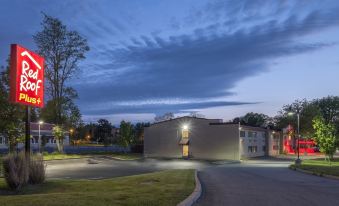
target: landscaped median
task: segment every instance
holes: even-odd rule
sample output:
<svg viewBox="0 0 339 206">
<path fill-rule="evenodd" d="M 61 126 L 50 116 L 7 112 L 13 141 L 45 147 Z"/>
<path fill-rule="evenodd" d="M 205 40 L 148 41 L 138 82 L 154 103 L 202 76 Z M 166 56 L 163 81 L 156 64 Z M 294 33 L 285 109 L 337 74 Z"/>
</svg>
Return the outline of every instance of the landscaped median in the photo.
<svg viewBox="0 0 339 206">
<path fill-rule="evenodd" d="M 308 172 L 308 173 L 320 176 L 325 176 L 334 177 L 339 179 L 339 158 L 337 158 L 329 162 L 322 159 L 303 160 L 301 165 L 294 165 L 296 164 L 290 165 L 291 170 L 292 169 L 296 169 Z"/>
<path fill-rule="evenodd" d="M 27 206 L 46 205 L 56 205 L 60 206 L 67 205 L 77 206 L 84 205 L 94 205 L 98 206 L 103 205 L 157 205 L 172 206 L 176 205 L 190 195 L 193 191 L 195 187 L 195 181 L 194 170 L 170 170 L 165 171 L 139 175 L 99 180 L 52 180 L 40 185 L 32 185 L 25 187 L 21 192 L 14 192 L 7 189 L 4 180 L 0 178 L 0 206 L 6 206 L 23 205 Z"/>
</svg>

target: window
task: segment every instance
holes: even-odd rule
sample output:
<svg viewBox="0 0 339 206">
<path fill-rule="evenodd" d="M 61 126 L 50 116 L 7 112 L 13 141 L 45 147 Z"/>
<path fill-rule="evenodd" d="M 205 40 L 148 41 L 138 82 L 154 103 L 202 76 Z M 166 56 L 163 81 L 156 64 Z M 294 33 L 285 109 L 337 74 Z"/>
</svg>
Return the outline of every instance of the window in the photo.
<svg viewBox="0 0 339 206">
<path fill-rule="evenodd" d="M 248 146 L 248 153 L 256 153 L 257 151 L 257 146 Z"/>
<path fill-rule="evenodd" d="M 253 132 L 253 137 L 257 137 L 257 132 Z"/>
<path fill-rule="evenodd" d="M 4 138 L 2 137 L 0 137 L 0 144 L 4 144 Z"/>
<path fill-rule="evenodd" d="M 245 137 L 245 131 L 240 131 L 240 137 Z"/>
<path fill-rule="evenodd" d="M 266 151 L 266 146 L 262 146 L 262 151 L 266 152 L 264 151 Z"/>
<path fill-rule="evenodd" d="M 279 150 L 279 146 L 277 145 L 273 145 L 273 150 Z"/>
<path fill-rule="evenodd" d="M 189 136 L 189 132 L 186 128 L 186 130 L 182 130 L 182 138 L 188 138 Z"/>
<path fill-rule="evenodd" d="M 248 137 L 253 137 L 253 132 L 249 131 L 248 133 Z"/>
</svg>

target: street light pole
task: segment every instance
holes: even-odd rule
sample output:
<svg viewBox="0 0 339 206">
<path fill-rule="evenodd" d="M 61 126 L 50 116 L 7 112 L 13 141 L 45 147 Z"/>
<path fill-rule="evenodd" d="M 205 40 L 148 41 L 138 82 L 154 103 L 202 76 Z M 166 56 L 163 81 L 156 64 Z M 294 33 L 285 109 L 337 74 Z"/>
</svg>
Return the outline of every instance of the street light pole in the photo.
<svg viewBox="0 0 339 206">
<path fill-rule="evenodd" d="M 296 114 L 297 116 L 297 159 L 295 160 L 295 164 L 298 165 L 302 164 L 301 163 L 300 154 L 300 111 L 298 108 L 296 113 L 291 111 L 291 112 L 288 113 L 288 115 L 292 115 Z"/>
<path fill-rule="evenodd" d="M 40 127 L 43 123 L 43 121 L 39 121 L 38 124 L 38 149 L 41 154 L 41 142 L 42 144 L 41 140 L 40 128 L 41 129 Z"/>
<path fill-rule="evenodd" d="M 297 115 L 297 127 L 298 137 L 297 142 L 298 140 L 297 147 L 297 158 L 296 163 L 299 164 L 300 164 L 301 160 L 300 159 L 300 114 L 298 110 Z"/>
</svg>

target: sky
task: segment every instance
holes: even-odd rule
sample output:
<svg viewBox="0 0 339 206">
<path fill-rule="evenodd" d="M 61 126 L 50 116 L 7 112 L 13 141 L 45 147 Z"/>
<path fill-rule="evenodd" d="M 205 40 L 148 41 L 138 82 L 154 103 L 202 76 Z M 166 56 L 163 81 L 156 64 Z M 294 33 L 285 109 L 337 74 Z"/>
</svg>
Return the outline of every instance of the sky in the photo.
<svg viewBox="0 0 339 206">
<path fill-rule="evenodd" d="M 105 118 L 116 124 L 122 120 L 133 121 L 152 121 L 156 115 L 171 111 L 178 116 L 187 114 L 193 111 L 210 118 L 219 118 L 227 121 L 250 112 L 256 112 L 274 116 L 283 106 L 297 99 L 311 99 L 324 97 L 330 95 L 339 95 L 339 1 L 319 0 L 280 1 L 262 0 L 233 1 L 211 0 L 95 0 L 67 0 L 59 1 L 37 0 L 26 1 L 10 0 L 2 0 L 0 10 L 0 65 L 5 66 L 11 43 L 18 43 L 32 50 L 36 49 L 32 36 L 41 29 L 42 12 L 60 19 L 69 29 L 78 31 L 88 42 L 90 50 L 86 55 L 86 59 L 78 64 L 80 73 L 67 84 L 78 90 L 79 97 L 76 101 L 86 122 L 94 122 L 100 118 Z"/>
</svg>

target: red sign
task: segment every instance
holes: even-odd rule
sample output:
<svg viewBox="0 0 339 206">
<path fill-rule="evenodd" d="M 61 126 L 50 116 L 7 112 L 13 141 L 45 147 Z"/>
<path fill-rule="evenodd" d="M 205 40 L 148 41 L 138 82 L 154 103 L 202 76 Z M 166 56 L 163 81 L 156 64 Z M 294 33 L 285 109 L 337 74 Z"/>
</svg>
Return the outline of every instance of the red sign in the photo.
<svg viewBox="0 0 339 206">
<path fill-rule="evenodd" d="M 16 103 L 37 107 L 43 107 L 44 97 L 44 58 L 31 51 L 28 50 L 16 44 L 12 44 L 11 47 L 10 73 L 10 101 Z"/>
</svg>

